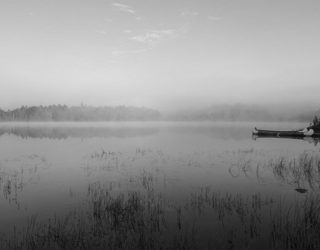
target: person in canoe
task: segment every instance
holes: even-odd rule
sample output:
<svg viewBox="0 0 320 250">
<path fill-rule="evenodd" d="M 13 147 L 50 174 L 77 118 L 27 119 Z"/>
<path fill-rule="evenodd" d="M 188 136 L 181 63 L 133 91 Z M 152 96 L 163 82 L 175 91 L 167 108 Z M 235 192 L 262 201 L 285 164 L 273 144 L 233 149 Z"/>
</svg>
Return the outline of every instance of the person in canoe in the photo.
<svg viewBox="0 0 320 250">
<path fill-rule="evenodd" d="M 319 133 L 320 131 L 320 121 L 317 116 L 315 116 L 312 123 L 306 128 L 302 131 L 305 133 Z"/>
<path fill-rule="evenodd" d="M 262 136 L 267 136 L 274 137 L 272 136 L 281 137 L 320 137 L 320 121 L 317 116 L 315 116 L 312 123 L 308 126 L 302 129 L 296 130 L 279 131 L 277 130 L 264 130 L 255 128 L 253 132 L 253 135 Z"/>
</svg>

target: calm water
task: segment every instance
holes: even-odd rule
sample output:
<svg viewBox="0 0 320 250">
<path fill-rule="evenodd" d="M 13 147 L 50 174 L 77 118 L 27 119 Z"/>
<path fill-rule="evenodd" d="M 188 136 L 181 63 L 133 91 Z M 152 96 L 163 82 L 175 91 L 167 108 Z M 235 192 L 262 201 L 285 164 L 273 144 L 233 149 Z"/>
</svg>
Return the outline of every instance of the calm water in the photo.
<svg viewBox="0 0 320 250">
<path fill-rule="evenodd" d="M 94 183 L 113 183 L 116 188 L 123 191 L 135 189 L 134 180 L 142 175 L 153 176 L 157 188 L 168 198 L 177 202 L 186 198 L 190 193 L 203 187 L 209 187 L 213 190 L 224 192 L 248 194 L 257 192 L 274 197 L 280 196 L 298 198 L 304 195 L 295 191 L 296 188 L 304 188 L 311 192 L 317 191 L 310 181 L 292 179 L 291 175 L 279 177 L 266 163 L 281 157 L 293 158 L 304 153 L 318 154 L 320 146 L 311 140 L 303 140 L 260 138 L 253 140 L 251 133 L 254 126 L 262 128 L 301 128 L 306 124 L 290 123 L 254 123 L 172 123 L 168 122 L 152 123 L 125 123 L 4 123 L 0 125 L 0 228 L 2 233 L 15 225 L 24 225 L 30 216 L 37 215 L 41 221 L 55 214 L 64 214 L 76 207 L 82 206 L 88 191 L 88 185 Z"/>
</svg>

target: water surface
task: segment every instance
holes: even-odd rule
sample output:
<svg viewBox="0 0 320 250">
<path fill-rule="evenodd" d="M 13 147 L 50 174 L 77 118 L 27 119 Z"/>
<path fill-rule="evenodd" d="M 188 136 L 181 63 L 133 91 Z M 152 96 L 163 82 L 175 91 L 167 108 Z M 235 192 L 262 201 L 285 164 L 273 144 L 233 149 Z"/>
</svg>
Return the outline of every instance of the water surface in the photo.
<svg viewBox="0 0 320 250">
<path fill-rule="evenodd" d="M 252 138 L 251 132 L 255 125 L 260 128 L 289 129 L 301 128 L 306 124 L 292 123 L 233 123 L 189 122 L 185 123 L 171 122 L 120 122 L 117 123 L 0 123 L 0 231 L 4 233 L 15 225 L 20 226 L 26 224 L 30 216 L 36 215 L 39 220 L 45 220 L 54 214 L 62 215 L 75 208 L 83 205 L 90 184 L 99 183 L 113 183 L 115 189 L 126 192 L 136 188 L 135 179 L 144 176 L 152 176 L 157 190 L 170 200 L 177 202 L 187 199 L 190 194 L 204 187 L 224 193 L 241 194 L 259 193 L 271 197 L 285 197 L 297 199 L 305 194 L 296 190 L 300 188 L 312 192 L 317 192 L 318 187 L 311 181 L 296 178 L 289 173 L 285 176 L 280 176 L 267 163 L 282 158 L 291 159 L 307 153 L 317 155 L 319 151 L 318 143 L 310 139 L 301 140 L 266 138 Z"/>
</svg>

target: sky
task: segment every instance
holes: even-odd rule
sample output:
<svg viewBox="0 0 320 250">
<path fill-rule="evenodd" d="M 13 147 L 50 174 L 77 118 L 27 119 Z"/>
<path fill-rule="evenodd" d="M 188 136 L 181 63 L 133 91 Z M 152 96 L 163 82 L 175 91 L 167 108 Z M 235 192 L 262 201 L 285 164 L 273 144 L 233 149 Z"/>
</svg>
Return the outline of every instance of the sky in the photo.
<svg viewBox="0 0 320 250">
<path fill-rule="evenodd" d="M 77 105 L 84 104 L 97 106 L 112 105 L 128 105 L 149 107 L 164 110 L 232 103 L 256 104 L 319 103 L 320 83 L 320 1 L 314 0 L 120 0 L 0 0 L 0 108 L 10 109 L 26 105 L 41 105 L 58 104 Z"/>
</svg>

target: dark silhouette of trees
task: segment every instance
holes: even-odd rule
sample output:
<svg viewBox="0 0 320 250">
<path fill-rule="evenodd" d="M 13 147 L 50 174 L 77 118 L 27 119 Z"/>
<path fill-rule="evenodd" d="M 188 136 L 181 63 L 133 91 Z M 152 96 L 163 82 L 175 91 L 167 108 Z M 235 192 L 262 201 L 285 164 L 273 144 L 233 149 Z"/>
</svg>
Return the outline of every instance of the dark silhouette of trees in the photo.
<svg viewBox="0 0 320 250">
<path fill-rule="evenodd" d="M 313 123 L 314 126 L 319 126 L 320 124 L 320 122 L 317 116 L 314 116 Z"/>
<path fill-rule="evenodd" d="M 51 105 L 49 106 L 33 106 L 31 107 L 23 106 L 17 109 L 5 111 L 0 109 L 0 121 L 133 121 L 156 120 L 160 119 L 160 112 L 156 110 L 146 108 L 134 107 L 121 106 L 111 107 L 107 106 L 103 107 L 81 106 L 75 106 L 69 107 L 65 105 Z"/>
<path fill-rule="evenodd" d="M 43 106 L 25 106 L 12 110 L 7 111 L 0 109 L 0 121 L 137 121 L 158 120 L 162 119 L 180 121 L 292 121 L 309 122 L 313 120 L 312 124 L 317 131 L 320 130 L 320 121 L 319 117 L 320 111 L 316 111 L 312 110 L 304 112 L 299 111 L 295 112 L 292 111 L 288 112 L 283 111 L 279 112 L 258 106 L 236 104 L 238 105 L 221 105 L 200 109 L 190 109 L 169 114 L 163 117 L 159 111 L 147 108 L 126 106 L 112 106 L 96 107 L 84 105 L 78 106 L 55 105 Z"/>
</svg>

